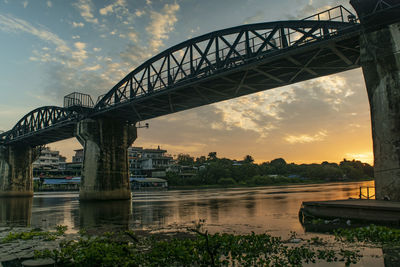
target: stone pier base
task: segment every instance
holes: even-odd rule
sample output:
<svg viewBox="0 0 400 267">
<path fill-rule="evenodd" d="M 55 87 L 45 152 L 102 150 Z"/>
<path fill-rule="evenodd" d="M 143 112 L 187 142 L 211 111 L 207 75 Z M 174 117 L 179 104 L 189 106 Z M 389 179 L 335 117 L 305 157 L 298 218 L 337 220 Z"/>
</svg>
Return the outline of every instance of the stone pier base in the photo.
<svg viewBox="0 0 400 267">
<path fill-rule="evenodd" d="M 38 155 L 38 150 L 27 146 L 6 146 L 0 145 L 0 197 L 26 197 L 33 196 L 33 174 L 32 163 Z"/>
<path fill-rule="evenodd" d="M 101 119 L 86 119 L 78 123 L 77 128 L 77 138 L 84 147 L 84 159 L 81 177 L 80 196 L 80 200 L 108 200 L 131 199 L 131 192 L 129 182 L 129 174 L 127 148 L 133 143 L 137 136 L 137 131 L 135 126 L 113 119 L 103 118 Z"/>
<path fill-rule="evenodd" d="M 360 36 L 361 59 L 361 63 L 368 93 L 371 115 L 374 156 L 375 184 L 376 188 L 376 199 L 387 199 L 396 201 L 400 201 L 400 51 L 400 23 L 396 23 L 371 31 L 366 31 Z"/>
</svg>

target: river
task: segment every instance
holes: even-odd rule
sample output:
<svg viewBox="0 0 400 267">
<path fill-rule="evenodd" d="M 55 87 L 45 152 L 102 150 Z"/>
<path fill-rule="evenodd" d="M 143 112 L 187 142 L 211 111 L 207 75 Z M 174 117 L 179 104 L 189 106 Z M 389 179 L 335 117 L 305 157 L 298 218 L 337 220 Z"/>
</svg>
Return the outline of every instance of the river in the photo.
<svg viewBox="0 0 400 267">
<path fill-rule="evenodd" d="M 287 238 L 292 231 L 296 232 L 299 237 L 308 238 L 319 234 L 306 232 L 299 220 L 298 213 L 302 201 L 330 200 L 339 199 L 358 198 L 360 186 L 373 186 L 373 181 L 366 182 L 348 182 L 317 184 L 274 186 L 247 188 L 208 189 L 186 190 L 148 191 L 135 191 L 132 195 L 132 201 L 80 202 L 78 192 L 47 192 L 35 193 L 34 197 L 29 199 L 21 198 L 6 198 L 0 199 L 0 226 L 15 226 L 38 227 L 44 229 L 53 229 L 57 225 L 67 225 L 69 233 L 73 233 L 82 228 L 92 231 L 113 231 L 121 229 L 160 231 L 173 231 L 191 226 L 200 219 L 205 221 L 205 226 L 210 232 L 245 233 L 262 233 L 266 232 L 272 235 Z M 383 266 L 383 260 L 372 256 L 363 259 L 362 266 Z M 366 254 L 382 254 L 381 250 L 375 250 Z M 344 266 L 341 264 L 328 266 Z"/>
</svg>

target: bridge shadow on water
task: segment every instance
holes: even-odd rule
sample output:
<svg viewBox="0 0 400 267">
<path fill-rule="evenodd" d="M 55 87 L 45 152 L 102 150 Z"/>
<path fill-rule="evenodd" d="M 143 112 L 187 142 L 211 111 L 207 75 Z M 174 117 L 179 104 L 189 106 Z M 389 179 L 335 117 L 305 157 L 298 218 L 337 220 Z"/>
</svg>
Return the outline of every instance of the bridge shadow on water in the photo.
<svg viewBox="0 0 400 267">
<path fill-rule="evenodd" d="M 128 200 L 118 201 L 112 201 L 90 202 L 79 202 L 79 212 L 80 228 L 85 230 L 89 234 L 97 234 L 107 232 L 115 232 L 127 230 L 129 229 L 129 225 L 132 214 L 132 201 Z"/>
<path fill-rule="evenodd" d="M 33 200 L 31 197 L 25 198 L 2 198 L 0 202 L 0 226 L 21 227 L 25 227 L 30 226 L 31 219 L 32 213 L 32 206 Z"/>
<path fill-rule="evenodd" d="M 0 227 L 29 227 L 40 228 L 44 230 L 54 230 L 56 225 L 67 225 L 69 230 L 75 232 L 80 229 L 84 229 L 89 234 L 100 234 L 106 232 L 115 232 L 128 230 L 132 215 L 132 200 L 120 201 L 82 202 L 77 203 L 69 198 L 60 199 L 52 198 L 41 197 L 37 198 L 0 198 Z M 48 210 L 49 206 L 55 207 Z M 65 204 L 68 202 L 72 203 L 71 205 Z"/>
</svg>

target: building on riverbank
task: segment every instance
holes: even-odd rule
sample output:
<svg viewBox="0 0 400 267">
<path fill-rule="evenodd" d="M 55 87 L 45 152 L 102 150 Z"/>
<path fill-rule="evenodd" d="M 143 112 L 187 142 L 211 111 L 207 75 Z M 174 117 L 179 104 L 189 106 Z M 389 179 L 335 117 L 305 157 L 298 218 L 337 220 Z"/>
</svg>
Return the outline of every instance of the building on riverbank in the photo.
<svg viewBox="0 0 400 267">
<path fill-rule="evenodd" d="M 66 161 L 66 157 L 62 156 L 59 151 L 55 150 L 51 150 L 50 147 L 45 147 L 41 152 L 39 158 L 35 161 L 32 163 L 34 169 L 44 169 L 48 170 L 55 169 L 59 169 Z"/>
<path fill-rule="evenodd" d="M 35 177 L 34 179 L 33 177 L 34 183 L 34 190 L 37 191 L 78 191 L 79 189 L 80 184 L 81 180 L 81 177 L 56 178 L 43 178 Z"/>
<path fill-rule="evenodd" d="M 166 176 L 166 170 L 172 165 L 173 161 L 172 156 L 168 155 L 167 150 L 161 149 L 159 145 L 157 149 L 146 148 L 140 147 L 132 147 L 128 148 L 128 158 L 129 164 L 130 176 L 134 178 L 147 177 L 155 177 L 157 178 Z"/>
<path fill-rule="evenodd" d="M 131 189 L 134 190 L 138 190 L 157 189 L 167 189 L 168 187 L 168 181 L 160 178 L 132 178 L 130 179 Z"/>
</svg>

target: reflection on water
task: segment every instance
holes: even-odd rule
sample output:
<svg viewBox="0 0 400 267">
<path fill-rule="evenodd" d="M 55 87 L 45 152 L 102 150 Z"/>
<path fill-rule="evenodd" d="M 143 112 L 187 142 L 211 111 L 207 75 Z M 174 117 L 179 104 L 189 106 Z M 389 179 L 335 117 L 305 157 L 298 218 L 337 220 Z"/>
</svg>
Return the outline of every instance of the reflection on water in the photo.
<svg viewBox="0 0 400 267">
<path fill-rule="evenodd" d="M 358 197 L 360 186 L 374 186 L 372 182 L 358 182 L 264 187 L 248 188 L 153 191 L 145 192 L 133 192 L 132 201 L 80 202 L 78 193 L 50 192 L 34 194 L 34 198 L 0 198 L 0 226 L 26 226 L 39 227 L 45 229 L 54 229 L 56 225 L 68 225 L 68 232 L 77 232 L 81 227 L 90 233 L 95 232 L 115 231 L 130 229 L 134 230 L 147 229 L 174 229 L 178 227 L 189 226 L 200 219 L 205 219 L 207 229 L 211 232 L 250 233 L 250 232 L 261 233 L 267 232 L 275 236 L 289 237 L 290 231 L 294 231 L 301 237 L 309 238 L 320 234 L 305 232 L 298 218 L 298 211 L 303 201 L 313 201 L 354 198 Z M 382 257 L 377 258 L 370 255 L 382 255 L 381 248 L 369 251 L 364 251 L 366 255 L 357 266 L 385 266 Z M 387 266 L 399 266 L 390 264 L 386 258 Z M 341 264 L 326 265 L 328 266 L 344 266 Z M 325 266 L 322 262 L 320 266 Z"/>
<path fill-rule="evenodd" d="M 30 225 L 31 216 L 32 210 L 32 198 L 19 197 L 17 198 L 0 198 L 0 226 L 11 226 L 26 227 Z"/>
<path fill-rule="evenodd" d="M 227 232 L 246 233 L 254 232 L 259 233 L 267 231 L 275 235 L 287 236 L 290 231 L 295 231 L 301 234 L 306 234 L 298 219 L 298 213 L 300 205 L 304 201 L 357 198 L 360 186 L 373 186 L 373 181 L 369 182 L 360 182 L 304 185 L 278 186 L 251 188 L 180 190 L 137 192 L 133 193 L 132 201 L 90 202 L 79 202 L 79 197 L 77 193 L 51 192 L 35 194 L 34 198 L 6 198 L 0 199 L 0 224 L 5 225 L 41 227 L 45 229 L 53 228 L 57 225 L 67 225 L 70 232 L 76 232 L 82 227 L 86 229 L 153 229 L 173 227 L 177 225 L 187 226 L 200 219 L 206 219 L 208 229 L 212 232 L 219 231 Z"/>
<path fill-rule="evenodd" d="M 118 201 L 84 202 L 80 202 L 79 206 L 80 228 L 83 228 L 88 231 L 92 231 L 94 228 L 96 232 L 116 232 L 130 229 L 129 228 L 129 224 L 131 215 L 131 207 L 132 202 L 128 200 L 124 200 L 122 201 Z"/>
</svg>

